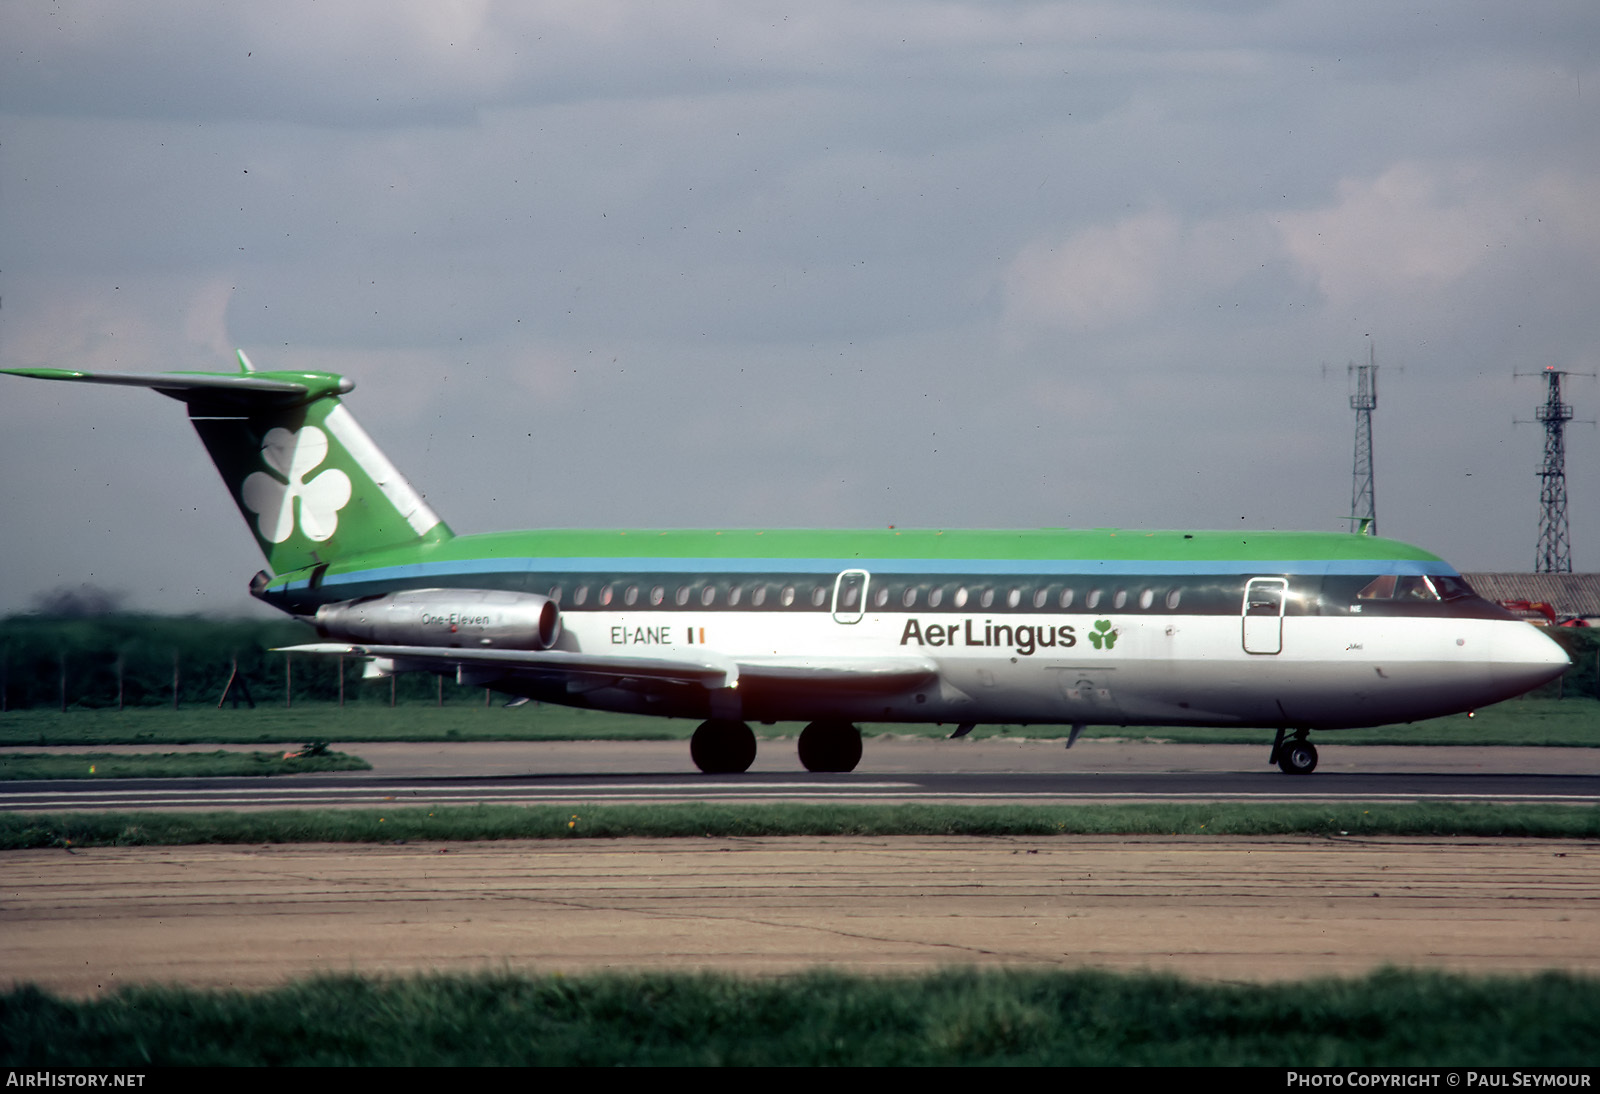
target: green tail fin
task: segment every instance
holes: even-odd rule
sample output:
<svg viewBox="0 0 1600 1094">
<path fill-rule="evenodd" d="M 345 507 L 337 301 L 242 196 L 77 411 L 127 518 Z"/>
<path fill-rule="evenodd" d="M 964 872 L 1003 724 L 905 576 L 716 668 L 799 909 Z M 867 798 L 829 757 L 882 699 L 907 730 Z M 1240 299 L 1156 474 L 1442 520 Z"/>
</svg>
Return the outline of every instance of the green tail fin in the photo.
<svg viewBox="0 0 1600 1094">
<path fill-rule="evenodd" d="M 338 398 L 355 386 L 346 378 L 328 373 L 253 370 L 241 350 L 239 373 L 170 373 L 155 375 L 81 372 L 61 369 L 0 370 L 37 378 L 146 387 L 186 403 L 192 421 L 274 573 L 283 573 L 378 549 L 445 540 L 453 534 L 355 421 Z"/>
</svg>

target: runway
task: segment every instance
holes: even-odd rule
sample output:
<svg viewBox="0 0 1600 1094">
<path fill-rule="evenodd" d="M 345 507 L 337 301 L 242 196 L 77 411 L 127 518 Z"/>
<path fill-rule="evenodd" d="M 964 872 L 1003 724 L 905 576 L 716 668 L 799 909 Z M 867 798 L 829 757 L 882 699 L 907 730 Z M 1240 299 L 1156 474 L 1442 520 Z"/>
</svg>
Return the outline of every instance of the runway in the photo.
<svg viewBox="0 0 1600 1094">
<path fill-rule="evenodd" d="M 655 803 L 697 801 L 1018 804 L 1191 801 L 1485 801 L 1591 805 L 1600 803 L 1600 749 L 1327 747 L 1322 767 L 1310 777 L 1286 776 L 1265 764 L 1266 748 L 1229 745 L 1182 745 L 1110 740 L 1081 741 L 1069 751 L 1059 741 L 998 739 L 955 742 L 906 737 L 869 739 L 862 766 L 848 775 L 818 775 L 801 770 L 788 740 L 765 741 L 755 768 L 741 776 L 707 776 L 691 771 L 685 742 L 523 742 L 455 744 L 359 744 L 336 746 L 372 761 L 373 772 L 259 778 L 79 780 L 0 783 L 0 809 L 12 811 L 307 808 L 385 805 Z"/>
<path fill-rule="evenodd" d="M 873 973 L 910 973 L 952 964 L 1159 969 L 1201 979 L 1253 980 L 1360 974 L 1389 964 L 1502 974 L 1561 968 L 1600 974 L 1600 843 L 1492 839 L 1059 837 L 1043 838 L 846 838 L 503 841 L 461 844 L 57 849 L 0 853 L 0 980 L 90 996 L 126 983 L 162 981 L 252 989 L 317 972 L 397 973 L 502 969 L 536 972 L 655 968 L 770 974 L 826 965 Z M 1594 804 L 1600 791 L 1600 755 L 1595 750 L 1325 748 L 1323 771 L 1295 778 L 1265 767 L 1264 749 L 1083 740 L 1069 753 L 1058 741 L 871 739 L 861 771 L 842 777 L 801 772 L 788 742 L 767 741 L 751 774 L 713 779 L 688 773 L 684 742 L 347 746 L 375 764 L 372 773 L 247 780 L 147 780 L 4 784 L 0 809 L 273 808 L 327 803 L 356 806 L 515 801 L 573 804 L 609 801 L 959 801 L 975 803 L 1200 800 L 1530 800 Z"/>
</svg>

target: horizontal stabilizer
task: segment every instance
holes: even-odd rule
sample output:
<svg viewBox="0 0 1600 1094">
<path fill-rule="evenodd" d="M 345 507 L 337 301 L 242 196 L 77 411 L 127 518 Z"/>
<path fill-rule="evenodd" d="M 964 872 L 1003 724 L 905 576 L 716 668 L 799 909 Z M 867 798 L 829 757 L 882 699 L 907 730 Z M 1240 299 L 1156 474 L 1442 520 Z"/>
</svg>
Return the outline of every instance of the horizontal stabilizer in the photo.
<svg viewBox="0 0 1600 1094">
<path fill-rule="evenodd" d="M 149 388 L 185 402 L 210 396 L 276 403 L 299 403 L 320 395 L 348 393 L 355 385 L 346 378 L 324 373 L 267 375 L 250 373 L 165 373 L 157 374 L 85 371 L 54 368 L 23 368 L 19 369 L 0 369 L 0 373 L 39 379 Z"/>
<path fill-rule="evenodd" d="M 238 372 L 176 372 L 144 374 L 52 368 L 0 368 L 1 373 L 29 378 L 145 388 L 184 403 L 190 420 L 275 574 L 287 574 L 378 550 L 435 543 L 452 538 L 450 530 L 342 405 L 340 396 L 355 389 L 353 381 L 335 373 L 292 370 L 256 371 L 241 349 Z"/>
</svg>

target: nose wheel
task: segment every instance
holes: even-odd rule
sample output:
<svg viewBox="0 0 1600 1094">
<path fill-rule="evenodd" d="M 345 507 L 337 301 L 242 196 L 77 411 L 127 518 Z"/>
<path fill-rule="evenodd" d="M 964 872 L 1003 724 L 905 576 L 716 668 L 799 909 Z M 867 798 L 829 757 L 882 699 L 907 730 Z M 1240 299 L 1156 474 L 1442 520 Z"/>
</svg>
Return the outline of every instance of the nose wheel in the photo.
<svg viewBox="0 0 1600 1094">
<path fill-rule="evenodd" d="M 1307 730 L 1301 729 L 1292 740 L 1284 741 L 1286 730 L 1280 729 L 1269 762 L 1276 762 L 1282 772 L 1293 775 L 1306 775 L 1314 771 L 1318 763 L 1318 753 L 1316 748 L 1307 738 Z"/>
<path fill-rule="evenodd" d="M 752 765 L 757 751 L 756 739 L 750 727 L 744 722 L 728 719 L 713 719 L 702 723 L 691 736 L 691 756 L 696 766 L 705 774 L 742 773 Z"/>
</svg>

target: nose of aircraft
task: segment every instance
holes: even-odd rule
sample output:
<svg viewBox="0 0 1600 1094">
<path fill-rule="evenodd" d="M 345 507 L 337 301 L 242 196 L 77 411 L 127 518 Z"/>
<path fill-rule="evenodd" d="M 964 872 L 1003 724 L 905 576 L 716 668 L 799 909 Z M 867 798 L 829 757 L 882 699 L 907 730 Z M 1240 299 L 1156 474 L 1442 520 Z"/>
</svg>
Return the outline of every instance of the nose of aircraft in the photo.
<svg viewBox="0 0 1600 1094">
<path fill-rule="evenodd" d="M 1508 696 L 1520 694 L 1558 678 L 1571 667 L 1571 661 L 1564 649 L 1532 623 L 1517 622 L 1507 624 L 1496 640 L 1493 673 L 1496 683 L 1504 687 Z"/>
</svg>

